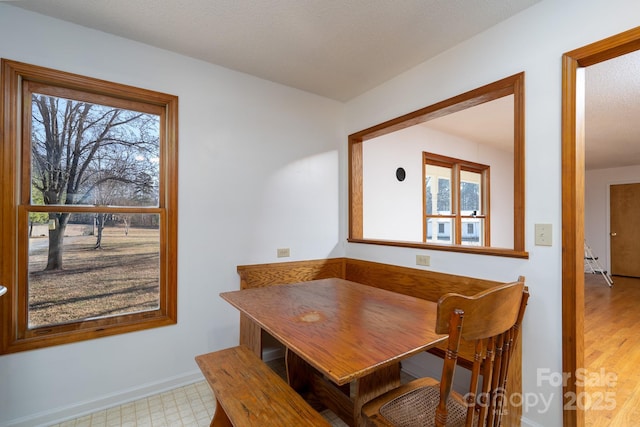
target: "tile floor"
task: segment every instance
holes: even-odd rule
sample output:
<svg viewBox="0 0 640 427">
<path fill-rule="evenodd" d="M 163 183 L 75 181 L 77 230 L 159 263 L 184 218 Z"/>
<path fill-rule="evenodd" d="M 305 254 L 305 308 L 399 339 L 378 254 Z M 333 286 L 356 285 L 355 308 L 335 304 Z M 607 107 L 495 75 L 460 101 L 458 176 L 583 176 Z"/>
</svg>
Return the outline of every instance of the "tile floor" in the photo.
<svg viewBox="0 0 640 427">
<path fill-rule="evenodd" d="M 51 427 L 190 427 L 205 427 L 210 425 L 215 407 L 215 401 L 211 390 L 205 381 L 199 382 L 118 406 L 97 412 L 75 419 L 52 425 Z M 322 414 L 335 427 L 346 427 L 346 424 L 330 411 L 326 410 Z M 269 363 L 276 372 L 283 374 L 284 370 L 284 361 L 276 361 Z"/>
<path fill-rule="evenodd" d="M 51 427 L 118 427 L 122 426 L 135 427 L 209 427 L 212 418 L 215 406 L 213 395 L 207 383 L 202 381 L 133 402 L 94 413 L 75 419 L 54 425 Z M 346 427 L 346 424 L 331 412 L 327 410 L 322 413 L 334 427 Z"/>
<path fill-rule="evenodd" d="M 118 427 L 122 426 L 141 427 L 156 427 L 209 426 L 215 407 L 213 395 L 207 383 L 202 381 L 115 407 L 100 411 L 75 419 L 53 425 L 57 427 Z"/>
</svg>

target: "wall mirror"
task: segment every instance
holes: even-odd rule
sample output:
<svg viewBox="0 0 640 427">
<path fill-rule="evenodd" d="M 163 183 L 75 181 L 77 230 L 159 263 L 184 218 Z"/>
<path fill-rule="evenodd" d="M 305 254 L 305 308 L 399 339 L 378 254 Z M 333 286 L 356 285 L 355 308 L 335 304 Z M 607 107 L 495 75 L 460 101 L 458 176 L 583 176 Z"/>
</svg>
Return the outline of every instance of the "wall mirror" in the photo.
<svg viewBox="0 0 640 427">
<path fill-rule="evenodd" d="M 520 73 L 353 134 L 349 136 L 349 242 L 410 247 L 522 258 L 529 257 L 524 247 L 524 73 Z M 403 179 L 399 179 L 397 172 L 401 168 Z"/>
</svg>

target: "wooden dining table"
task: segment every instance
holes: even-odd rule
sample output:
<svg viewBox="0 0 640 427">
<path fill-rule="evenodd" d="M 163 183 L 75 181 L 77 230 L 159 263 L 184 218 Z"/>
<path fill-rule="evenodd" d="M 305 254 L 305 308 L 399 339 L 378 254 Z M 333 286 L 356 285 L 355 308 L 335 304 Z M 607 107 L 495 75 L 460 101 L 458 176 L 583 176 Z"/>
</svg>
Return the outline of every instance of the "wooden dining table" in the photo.
<svg viewBox="0 0 640 427">
<path fill-rule="evenodd" d="M 351 426 L 363 426 L 361 408 L 366 402 L 400 384 L 400 361 L 428 349 L 445 340 L 448 336 L 435 333 L 437 304 L 433 302 L 337 278 L 331 278 L 291 284 L 248 289 L 221 293 L 221 297 L 239 310 L 258 326 L 282 343 L 286 349 L 287 376 L 290 385 L 311 402 L 330 409 Z"/>
</svg>

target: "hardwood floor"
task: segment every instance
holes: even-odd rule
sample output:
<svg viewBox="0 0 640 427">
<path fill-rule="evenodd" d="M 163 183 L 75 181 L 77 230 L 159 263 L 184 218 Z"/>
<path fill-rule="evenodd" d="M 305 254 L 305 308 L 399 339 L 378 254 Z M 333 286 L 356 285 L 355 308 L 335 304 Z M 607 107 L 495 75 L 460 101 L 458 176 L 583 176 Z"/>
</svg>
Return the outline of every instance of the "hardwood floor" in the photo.
<svg viewBox="0 0 640 427">
<path fill-rule="evenodd" d="M 609 288 L 600 274 L 585 274 L 585 377 L 585 396 L 576 403 L 591 407 L 585 413 L 585 423 L 587 427 L 640 425 L 640 343 L 640 334 L 636 328 L 640 323 L 640 279 L 614 276 L 614 287 Z"/>
</svg>

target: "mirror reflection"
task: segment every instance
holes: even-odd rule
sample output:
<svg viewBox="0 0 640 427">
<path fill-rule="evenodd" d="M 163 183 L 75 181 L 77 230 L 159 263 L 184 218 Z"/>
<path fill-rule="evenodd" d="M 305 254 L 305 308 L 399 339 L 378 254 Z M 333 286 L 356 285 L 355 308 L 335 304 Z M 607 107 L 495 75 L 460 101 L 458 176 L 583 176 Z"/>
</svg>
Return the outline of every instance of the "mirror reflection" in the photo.
<svg viewBox="0 0 640 427">
<path fill-rule="evenodd" d="M 391 245 L 410 246 L 519 257 L 526 257 L 524 250 L 523 210 L 524 200 L 523 115 L 521 86 L 524 74 L 514 76 L 350 136 L 351 192 L 350 241 Z M 403 170 L 402 179 L 397 175 L 399 168 Z"/>
</svg>

